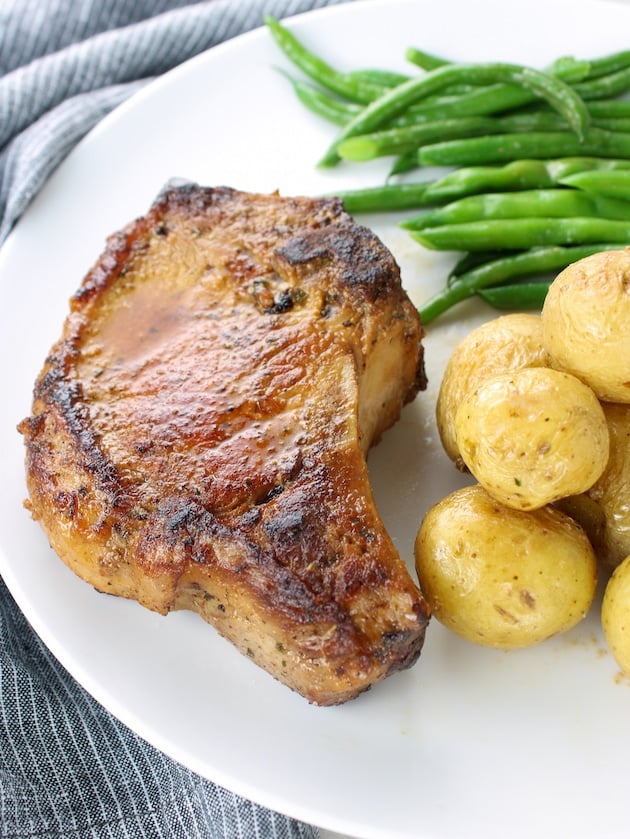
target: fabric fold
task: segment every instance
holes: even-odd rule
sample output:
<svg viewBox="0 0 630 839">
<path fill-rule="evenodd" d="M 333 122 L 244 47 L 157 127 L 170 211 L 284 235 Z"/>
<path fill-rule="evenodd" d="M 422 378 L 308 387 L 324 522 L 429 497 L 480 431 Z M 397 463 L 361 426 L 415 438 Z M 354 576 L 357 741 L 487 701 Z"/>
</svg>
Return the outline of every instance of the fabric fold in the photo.
<svg viewBox="0 0 630 839">
<path fill-rule="evenodd" d="M 187 4 L 161 2 L 162 12 L 154 15 L 154 5 L 142 0 L 136 3 L 59 0 L 44 4 L 25 0 L 11 0 L 0 4 L 0 31 L 5 35 L 0 44 L 0 67 L 12 68 L 0 78 L 0 245 L 41 185 L 73 146 L 108 112 L 137 90 L 139 83 L 162 74 L 211 47 L 262 25 L 265 12 L 281 18 L 346 1 L 342 0 L 216 0 Z M 92 15 L 98 10 L 101 31 L 95 31 Z M 15 174 L 31 169 L 27 185 Z M 58 49 L 68 38 L 71 42 Z M 66 117 L 72 125 L 65 127 Z"/>
</svg>

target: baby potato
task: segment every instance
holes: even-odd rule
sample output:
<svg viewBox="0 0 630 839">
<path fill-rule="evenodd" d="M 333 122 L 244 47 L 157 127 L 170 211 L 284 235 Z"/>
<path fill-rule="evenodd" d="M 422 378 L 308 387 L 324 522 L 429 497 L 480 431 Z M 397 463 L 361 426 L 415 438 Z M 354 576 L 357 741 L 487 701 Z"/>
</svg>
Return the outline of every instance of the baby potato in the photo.
<svg viewBox="0 0 630 839">
<path fill-rule="evenodd" d="M 606 525 L 605 515 L 601 505 L 591 498 L 587 492 L 563 498 L 555 502 L 555 506 L 576 521 L 585 532 L 595 550 L 598 560 L 602 558 L 598 546 L 601 544 Z"/>
<path fill-rule="evenodd" d="M 601 561 L 610 568 L 616 567 L 630 552 L 630 405 L 603 403 L 603 407 L 608 426 L 610 439 L 610 456 L 604 472 L 588 492 L 589 498 L 598 506 L 603 518 L 603 525 L 599 528 L 597 539 L 593 540 L 596 550 Z"/>
<path fill-rule="evenodd" d="M 464 395 L 491 375 L 531 366 L 549 366 L 548 356 L 543 346 L 542 323 L 539 315 L 515 313 L 501 316 L 483 324 L 470 332 L 457 346 L 448 361 L 439 391 L 436 408 L 437 426 L 444 450 L 459 468 L 463 468 L 455 435 L 455 414 Z"/>
<path fill-rule="evenodd" d="M 630 556 L 627 556 L 617 567 L 610 578 L 605 588 L 601 611 L 602 628 L 607 645 L 619 666 L 626 675 L 630 677 Z"/>
<path fill-rule="evenodd" d="M 473 475 L 486 490 L 504 504 L 522 510 L 534 510 L 567 496 L 577 495 L 589 489 L 602 474 L 609 457 L 609 432 L 602 407 L 591 389 L 571 375 L 547 368 L 528 368 L 489 377 L 464 397 L 455 417 L 456 440 L 463 460 Z"/>
<path fill-rule="evenodd" d="M 604 251 L 577 261 L 562 271 L 551 284 L 541 313 L 544 345 L 551 359 L 551 367 L 573 374 L 589 385 L 601 400 L 630 403 L 630 263 L 630 248 L 617 251 Z"/>
<path fill-rule="evenodd" d="M 478 484 L 455 491 L 431 508 L 422 522 L 415 541 L 415 561 L 420 586 L 437 620 L 463 638 L 481 645 L 507 650 L 535 645 L 576 625 L 588 612 L 596 590 L 597 563 L 593 549 L 583 530 L 568 516 L 551 506 L 527 513 L 501 505 Z"/>
</svg>

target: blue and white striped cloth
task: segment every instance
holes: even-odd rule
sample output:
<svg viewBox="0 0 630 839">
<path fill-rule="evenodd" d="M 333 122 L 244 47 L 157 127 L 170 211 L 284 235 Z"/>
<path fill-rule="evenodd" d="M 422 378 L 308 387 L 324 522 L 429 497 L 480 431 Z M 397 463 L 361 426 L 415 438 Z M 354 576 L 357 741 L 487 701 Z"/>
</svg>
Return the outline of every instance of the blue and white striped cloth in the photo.
<svg viewBox="0 0 630 839">
<path fill-rule="evenodd" d="M 159 839 L 164 836 L 190 839 L 315 839 L 318 830 L 253 804 L 201 778 L 157 751 L 114 719 L 69 676 L 33 632 L 0 579 L 0 838 L 56 839 Z M 0 244 L 54 168 L 99 120 L 147 81 L 207 48 L 261 24 L 264 10 L 280 18 L 344 0 L 155 0 L 0 0 Z"/>
<path fill-rule="evenodd" d="M 190 0 L 0 0 L 0 244 L 45 180 L 69 151 L 102 117 L 148 81 L 198 53 L 261 24 L 265 11 L 280 18 L 317 8 L 338 4 L 346 0 L 209 0 L 195 3 Z"/>
</svg>

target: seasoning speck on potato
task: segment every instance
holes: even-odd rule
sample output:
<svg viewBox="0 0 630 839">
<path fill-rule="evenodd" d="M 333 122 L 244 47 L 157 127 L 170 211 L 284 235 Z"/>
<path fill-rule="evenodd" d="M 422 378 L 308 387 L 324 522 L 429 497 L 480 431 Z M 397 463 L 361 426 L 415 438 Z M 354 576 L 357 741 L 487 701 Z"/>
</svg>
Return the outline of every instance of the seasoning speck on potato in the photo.
<svg viewBox="0 0 630 839">
<path fill-rule="evenodd" d="M 477 644 L 506 650 L 532 646 L 573 627 L 586 615 L 593 601 L 597 579 L 597 563 L 593 549 L 583 530 L 569 516 L 550 506 L 531 512 L 518 511 L 498 503 L 478 484 L 455 491 L 429 510 L 420 527 L 415 542 L 416 569 L 422 590 L 437 620 L 460 636 Z"/>
<path fill-rule="evenodd" d="M 504 504 L 520 510 L 534 510 L 567 496 L 576 495 L 589 489 L 604 471 L 609 455 L 609 433 L 602 406 L 590 388 L 569 374 L 541 367 L 523 369 L 490 377 L 464 397 L 455 417 L 456 440 L 463 460 L 473 475 L 488 492 Z"/>
</svg>

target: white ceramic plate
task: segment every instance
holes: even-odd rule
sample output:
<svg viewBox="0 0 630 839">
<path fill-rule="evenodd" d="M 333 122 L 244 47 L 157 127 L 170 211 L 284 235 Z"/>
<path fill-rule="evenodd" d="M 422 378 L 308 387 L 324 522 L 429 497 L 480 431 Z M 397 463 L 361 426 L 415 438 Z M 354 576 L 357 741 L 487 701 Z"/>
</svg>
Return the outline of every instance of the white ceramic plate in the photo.
<svg viewBox="0 0 630 839">
<path fill-rule="evenodd" d="M 261 29 L 210 51 L 159 80 L 114 113 L 80 144 L 49 181 L 3 248 L 0 263 L 3 302 L 0 311 L 2 490 L 0 509 L 0 572 L 38 633 L 75 677 L 106 707 L 150 742 L 199 773 L 268 806 L 329 829 L 363 837 L 443 839 L 449 837 L 616 836 L 627 835 L 627 756 L 630 745 L 630 692 L 603 646 L 596 612 L 570 634 L 527 652 L 504 654 L 467 645 L 432 623 L 419 664 L 343 707 L 317 709 L 270 678 L 190 613 L 159 617 L 133 603 L 99 595 L 71 574 L 51 553 L 40 530 L 23 509 L 22 445 L 14 426 L 28 411 L 33 380 L 64 319 L 68 298 L 104 244 L 105 236 L 145 210 L 161 187 L 172 176 L 254 190 L 308 194 L 381 181 L 385 168 L 380 163 L 318 172 L 314 165 L 335 130 L 303 110 L 274 65 L 286 65 L 267 33 Z M 404 69 L 403 50 L 411 44 L 461 60 L 508 60 L 542 66 L 562 53 L 590 57 L 629 46 L 630 7 L 600 2 L 506 2 L 502 0 L 368 0 L 301 16 L 290 22 L 300 36 L 339 67 L 382 66 Z M 371 469 L 382 514 L 410 568 L 414 534 L 426 507 L 457 485 L 458 477 L 439 449 L 433 419 L 436 391 L 446 357 L 462 335 L 488 313 L 464 307 L 431 330 L 426 342 L 430 386 L 371 455 Z M 367 218 L 398 256 L 409 293 L 419 303 L 440 285 L 452 258 L 423 252 L 389 219 Z"/>
</svg>

